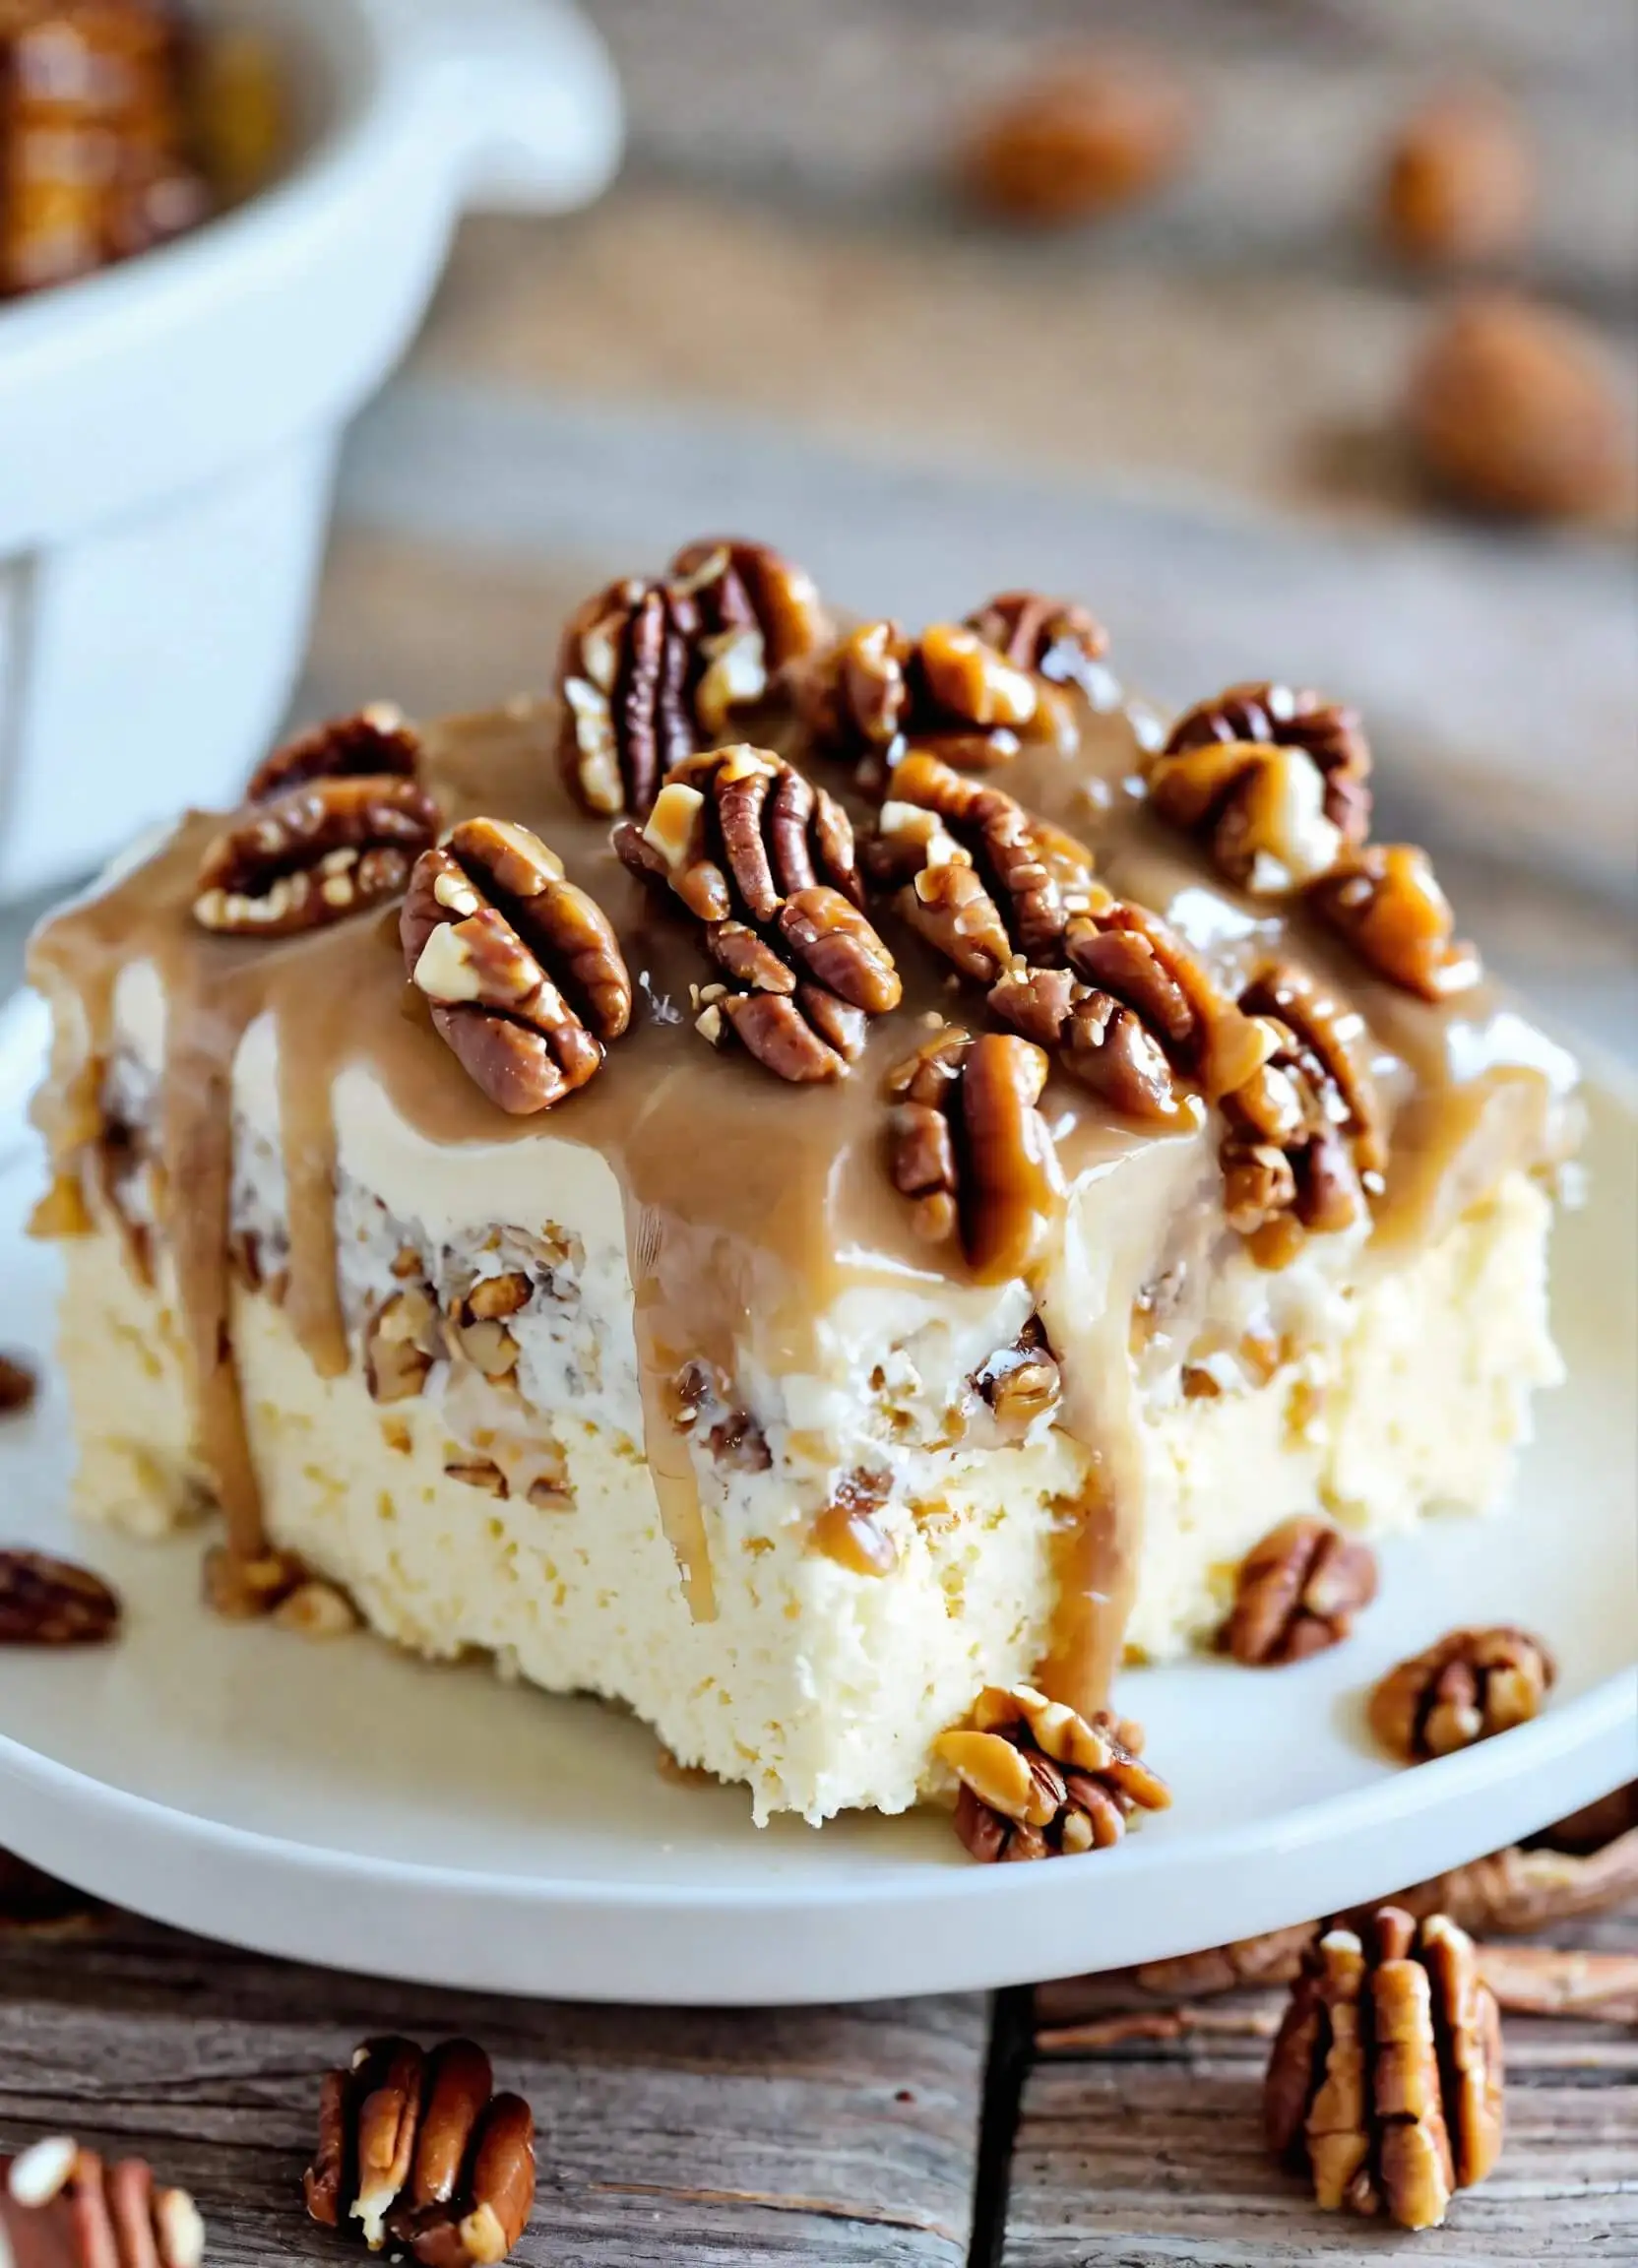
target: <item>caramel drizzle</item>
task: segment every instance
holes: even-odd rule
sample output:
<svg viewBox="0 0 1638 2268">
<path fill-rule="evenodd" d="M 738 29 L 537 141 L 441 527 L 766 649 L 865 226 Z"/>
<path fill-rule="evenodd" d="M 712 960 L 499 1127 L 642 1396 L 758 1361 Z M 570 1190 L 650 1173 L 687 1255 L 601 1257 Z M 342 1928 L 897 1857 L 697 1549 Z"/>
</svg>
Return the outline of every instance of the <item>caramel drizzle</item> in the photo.
<svg viewBox="0 0 1638 2268">
<path fill-rule="evenodd" d="M 112 983 L 122 962 L 153 962 L 168 1002 L 161 1137 L 166 1215 L 192 1364 L 200 1453 L 218 1485 L 237 1552 L 263 1547 L 262 1513 L 228 1325 L 233 1066 L 241 1038 L 260 1014 L 274 1018 L 290 1246 L 289 1320 L 321 1375 L 340 1375 L 348 1354 L 337 1278 L 335 1081 L 349 1061 L 367 1066 L 406 1124 L 434 1145 L 496 1145 L 543 1133 L 599 1151 L 613 1166 L 624 1205 L 649 1468 L 690 1612 L 705 1621 L 716 1613 L 709 1515 L 671 1403 L 671 1380 L 690 1357 L 705 1356 L 731 1380 L 748 1331 L 769 1372 L 811 1369 L 815 1324 L 844 1287 L 929 1271 L 881 1164 L 881 1082 L 927 1012 L 951 1007 L 941 976 L 908 948 L 906 1006 L 880 1024 L 851 1079 L 828 1090 L 788 1090 L 750 1064 L 715 1058 L 686 1022 L 699 960 L 610 857 L 604 828 L 570 811 L 554 781 L 555 712 L 545 708 L 438 728 L 429 734 L 434 785 L 450 817 L 494 808 L 540 830 L 614 920 L 640 984 L 638 1024 L 592 1085 L 546 1121 L 504 1120 L 458 1070 L 404 987 L 391 917 L 360 916 L 311 937 L 265 945 L 200 935 L 187 916 L 206 819 L 187 822 L 155 860 L 55 920 L 35 943 L 33 971 L 46 989 L 77 997 L 89 1060 L 58 1044 L 56 1150 L 65 1164 L 86 1134 L 73 1095 L 113 1043 Z M 1137 1577 L 1144 1523 L 1141 1432 L 1126 1339 L 1134 1303 L 1185 1206 L 1208 1202 L 1187 1181 L 1214 1168 L 1207 1135 L 1134 1136 L 1085 1094 L 1054 1083 L 1043 1100 L 1072 1192 L 1070 1248 L 1102 1257 L 1099 1283 L 1072 1282 L 1050 1250 L 1034 1286 L 1066 1384 L 1058 1420 L 1088 1455 L 1088 1480 L 1057 1541 L 1058 1600 L 1038 1682 L 1085 1715 L 1104 1703 Z M 1487 1172 L 1542 1155 L 1546 1082 L 1516 1053 L 1482 1082 L 1456 1076 L 1450 1027 L 1482 1027 L 1486 1005 L 1474 994 L 1446 1013 L 1338 969 L 1336 949 L 1304 933 L 1299 956 L 1365 1010 L 1379 1046 L 1378 1081 L 1417 1138 L 1396 1145 L 1385 1215 L 1402 1243 L 1435 1216 L 1445 1144 L 1473 1169 L 1473 1124 L 1485 1081 L 1532 1086 L 1481 1160 Z M 1204 907 L 1214 954 L 1230 981 L 1282 943 L 1280 930 L 1119 795 L 1096 792 L 1137 770 L 1136 740 L 1124 717 L 1085 712 L 1078 758 L 1050 748 L 1020 757 L 1006 785 L 1043 817 L 1093 841 L 1108 884 L 1190 929 L 1185 900 Z M 815 1544 L 853 1564 L 860 1539 L 845 1522 Z"/>
</svg>

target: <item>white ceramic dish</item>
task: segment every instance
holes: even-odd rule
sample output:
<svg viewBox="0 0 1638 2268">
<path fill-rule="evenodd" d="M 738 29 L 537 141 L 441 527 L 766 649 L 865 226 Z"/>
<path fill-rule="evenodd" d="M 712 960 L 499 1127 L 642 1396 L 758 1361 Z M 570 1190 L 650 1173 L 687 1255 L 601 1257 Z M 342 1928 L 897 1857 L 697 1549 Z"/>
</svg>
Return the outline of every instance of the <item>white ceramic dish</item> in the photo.
<svg viewBox="0 0 1638 2268">
<path fill-rule="evenodd" d="M 1606 1088 L 1594 1094 L 1591 1206 L 1561 1229 L 1557 1324 L 1574 1382 L 1549 1401 L 1512 1505 L 1491 1520 L 1443 1522 L 1383 1551 L 1383 1594 L 1348 1645 L 1297 1669 L 1258 1675 L 1211 1661 L 1129 1676 L 1120 1691 L 1176 1790 L 1175 1808 L 1111 1853 L 1031 1866 L 976 1868 L 938 1816 L 753 1829 L 741 1794 L 668 1783 L 644 1729 L 601 1708 L 505 1688 L 480 1669 L 429 1670 L 361 1637 L 315 1649 L 275 1630 L 215 1624 L 197 1606 L 198 1542 L 149 1547 L 71 1529 L 62 1507 L 70 1454 L 61 1390 L 0 1436 L 0 1538 L 73 1549 L 109 1573 L 128 1600 L 128 1631 L 118 1647 L 88 1655 L 0 1654 L 0 1841 L 82 1886 L 177 1924 L 287 1956 L 442 1984 L 643 2002 L 789 2002 L 978 1987 L 1168 1955 L 1365 1899 L 1460 1862 L 1588 1801 L 1638 1770 L 1638 1594 L 1633 1456 L 1635 1109 Z M 1360 1693 L 1386 1666 L 1459 1619 L 1518 1619 L 1543 1632 L 1559 1654 L 1561 1683 L 1542 1720 L 1459 1756 L 1407 1772 L 1376 1757 L 1360 1733 Z M 7 1287 L 5 1330 L 46 1350 L 55 1271 L 51 1254 L 18 1235 L 40 1166 L 18 1104 L 40 1060 L 39 1018 L 0 1017 L 0 1279 Z"/>
<path fill-rule="evenodd" d="M 600 45 L 565 0 L 217 0 L 216 15 L 257 21 L 287 58 L 297 108 L 297 155 L 280 181 L 241 209 L 173 244 L 100 275 L 0 309 L 0 901 L 73 877 L 179 802 L 226 802 L 280 722 L 301 655 L 343 424 L 394 363 L 428 301 L 456 212 L 468 200 L 565 207 L 594 196 L 611 173 L 621 141 L 617 91 Z"/>
</svg>

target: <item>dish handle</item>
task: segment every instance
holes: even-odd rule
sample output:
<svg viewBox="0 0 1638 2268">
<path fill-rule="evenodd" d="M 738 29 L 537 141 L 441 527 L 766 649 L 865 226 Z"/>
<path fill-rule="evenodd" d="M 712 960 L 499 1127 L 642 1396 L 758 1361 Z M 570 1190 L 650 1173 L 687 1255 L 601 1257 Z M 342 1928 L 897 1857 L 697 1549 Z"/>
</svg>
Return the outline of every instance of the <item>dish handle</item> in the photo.
<svg viewBox="0 0 1638 2268">
<path fill-rule="evenodd" d="M 623 145 L 623 109 L 617 78 L 600 38 L 569 0 L 395 0 L 394 17 L 410 45 L 410 59 L 437 115 L 440 145 L 454 154 L 462 202 L 493 210 L 553 211 L 588 203 L 606 186 L 616 169 Z"/>
</svg>

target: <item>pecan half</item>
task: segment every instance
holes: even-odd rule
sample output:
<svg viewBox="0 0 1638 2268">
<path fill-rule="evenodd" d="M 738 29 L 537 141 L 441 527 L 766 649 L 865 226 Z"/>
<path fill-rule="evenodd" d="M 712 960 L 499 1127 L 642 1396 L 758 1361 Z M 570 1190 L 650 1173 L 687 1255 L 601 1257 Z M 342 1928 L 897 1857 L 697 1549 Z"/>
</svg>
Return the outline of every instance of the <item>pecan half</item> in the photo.
<svg viewBox="0 0 1638 2268">
<path fill-rule="evenodd" d="M 192 915 L 207 930 L 242 936 L 280 937 L 329 924 L 376 907 L 403 894 L 415 858 L 435 838 L 439 815 L 432 799 L 413 780 L 384 776 L 314 779 L 250 806 L 209 844 L 202 858 Z"/>
<path fill-rule="evenodd" d="M 519 825 L 481 816 L 464 821 L 418 860 L 401 915 L 401 937 L 409 977 L 429 1003 L 433 1024 L 478 1088 L 504 1111 L 525 1115 L 551 1107 L 592 1078 L 629 1023 L 633 987 L 614 931 L 595 900 L 564 877 L 562 862 L 540 839 Z"/>
<path fill-rule="evenodd" d="M 1297 1515 L 1279 1524 L 1254 1545 L 1238 1569 L 1235 1601 L 1219 1642 L 1235 1660 L 1247 1666 L 1282 1666 L 1300 1661 L 1337 1644 L 1350 1634 L 1354 1613 L 1372 1602 L 1377 1590 L 1377 1571 L 1373 1552 L 1365 1543 L 1348 1537 L 1331 1522 L 1314 1515 Z"/>
<path fill-rule="evenodd" d="M 819 660 L 801 682 L 801 702 L 808 728 L 827 753 L 853 762 L 855 783 L 867 795 L 891 791 L 894 773 L 911 747 L 925 747 L 951 764 L 970 770 L 985 770 L 1014 760 L 1028 737 L 1061 733 L 1068 719 L 1060 704 L 1042 704 L 1043 682 L 1030 669 L 1015 665 L 996 645 L 968 625 L 936 624 L 913 638 L 889 618 L 859 625 Z"/>
<path fill-rule="evenodd" d="M 1369 967 L 1396 984 L 1434 1003 L 1451 997 L 1477 984 L 1482 973 L 1479 951 L 1470 943 L 1454 940 L 1454 915 L 1425 852 L 1413 845 L 1372 845 L 1312 886 L 1308 897 L 1323 917 Z"/>
<path fill-rule="evenodd" d="M 99 1577 L 78 1564 L 27 1548 L 0 1548 L 0 1645 L 60 1646 L 105 1643 L 115 1635 L 121 1612 L 118 1597 Z"/>
<path fill-rule="evenodd" d="M 38 1390 L 37 1376 L 31 1363 L 23 1356 L 0 1354 L 0 1417 L 22 1414 L 33 1404 Z"/>
<path fill-rule="evenodd" d="M 1107 634 L 1090 611 L 1077 602 L 1027 591 L 1011 591 L 993 597 L 966 617 L 964 626 L 997 650 L 1013 667 L 1041 677 L 1051 684 L 1078 687 L 1096 702 L 1107 682 L 1098 666 L 1108 646 Z"/>
<path fill-rule="evenodd" d="M 1076 221 L 1128 203 L 1153 191 L 1179 166 L 1189 150 L 1196 109 L 1186 88 L 1166 64 L 1134 50 L 1053 60 L 1044 74 L 1005 96 L 980 122 L 962 158 L 969 192 L 985 207 L 1014 224 L 1048 225 Z"/>
<path fill-rule="evenodd" d="M 185 2190 L 157 2184 L 147 2162 L 133 2158 L 109 2164 L 64 2135 L 42 2139 L 12 2157 L 0 2156 L 0 2251 L 10 2260 L 14 2247 L 19 2263 L 62 2263 L 73 2268 L 200 2268 L 205 2256 L 205 2227 L 194 2201 Z"/>
<path fill-rule="evenodd" d="M 1164 747 L 1161 761 L 1194 750 L 1227 747 L 1282 748 L 1301 752 L 1321 777 L 1323 814 L 1347 845 L 1360 844 L 1367 834 L 1371 802 L 1367 782 L 1371 769 L 1370 751 L 1356 711 L 1310 690 L 1269 681 L 1239 682 L 1183 712 L 1174 723 Z M 1187 825 L 1203 824 L 1205 813 L 1179 819 Z"/>
<path fill-rule="evenodd" d="M 939 1034 L 887 1077 L 889 1168 L 895 1189 L 914 1201 L 915 1230 L 930 1242 L 958 1236 L 968 1263 L 981 1281 L 1008 1281 L 1026 1271 L 1065 1199 L 1051 1133 L 1037 1106 L 1050 1067 L 1042 1050 L 1012 1035 L 984 1034 L 976 1039 L 952 1027 Z"/>
<path fill-rule="evenodd" d="M 517 2242 L 532 2211 L 536 2182 L 533 2113 L 522 2097 L 493 2093 L 491 2066 L 482 2049 L 469 2040 L 447 2040 L 428 2053 L 407 2039 L 388 2037 L 362 2042 L 346 2069 L 326 2073 L 320 2091 L 318 2148 L 303 2179 L 307 2210 L 313 2221 L 342 2230 L 354 2221 L 372 2250 L 390 2242 L 429 2268 L 465 2268 L 501 2262 Z"/>
<path fill-rule="evenodd" d="M 1372 1689 L 1367 1710 L 1371 1729 L 1384 1747 L 1404 1761 L 1417 1762 L 1447 1754 L 1527 1722 L 1537 1715 L 1556 1675 L 1554 1660 L 1541 1639 L 1517 1627 L 1455 1628 L 1420 1654 L 1398 1664 Z"/>
<path fill-rule="evenodd" d="M 1270 1053 L 1252 1077 L 1223 1099 L 1226 1134 L 1221 1149 L 1227 1218 L 1265 1265 L 1280 1266 L 1293 1256 L 1302 1230 L 1332 1234 L 1364 1219 L 1368 1195 L 1381 1193 L 1387 1149 L 1380 1104 L 1357 1049 L 1363 1024 L 1301 970 L 1284 964 L 1264 971 L 1240 993 L 1239 1006 L 1268 1034 Z"/>
<path fill-rule="evenodd" d="M 645 825 L 627 819 L 613 830 L 613 848 L 630 870 L 670 894 L 701 926 L 701 944 L 723 979 L 700 990 L 698 1028 L 715 1045 L 731 1033 L 765 1066 L 790 1082 L 828 1081 L 843 1076 L 862 1049 L 866 1021 L 898 1006 L 903 988 L 891 954 L 863 913 L 850 825 L 840 805 L 781 758 L 745 745 L 692 757 L 669 773 Z"/>
<path fill-rule="evenodd" d="M 274 750 L 254 771 L 244 792 L 247 803 L 257 804 L 319 779 L 361 777 L 398 777 L 412 780 L 419 775 L 421 739 L 393 703 L 373 703 L 351 716 L 324 723 Z"/>
<path fill-rule="evenodd" d="M 739 539 L 707 537 L 679 549 L 663 579 L 623 578 L 586 601 L 568 623 L 560 648 L 556 686 L 564 706 L 559 758 L 570 791 L 593 813 L 646 817 L 667 772 L 689 756 L 728 738 L 734 714 L 766 699 L 779 672 L 808 655 L 828 633 L 826 618 L 810 577 L 769 547 Z"/>
<path fill-rule="evenodd" d="M 957 1833 L 973 1856 L 984 1861 L 1033 1859 L 1106 1848 L 1121 1840 L 1133 1811 L 1168 1808 L 1171 1796 L 1166 1785 L 1141 1758 L 1142 1729 L 1102 1711 L 1090 1722 L 1025 1684 L 1011 1689 L 987 1687 L 980 1692 L 966 1723 L 939 1735 L 933 1749 L 960 1783 L 955 1821 Z"/>
<path fill-rule="evenodd" d="M 1494 1995 L 1480 1978 L 1474 1943 L 1446 1915 L 1433 1915 L 1418 1926 L 1403 1910 L 1386 1905 L 1358 1931 L 1334 1927 L 1321 1936 L 1304 1961 L 1272 2050 L 1265 2081 L 1265 2129 L 1271 2151 L 1293 2170 L 1309 2174 L 1321 2209 L 1387 2216 L 1409 2230 L 1441 2226 L 1455 2191 L 1478 2182 L 1492 2169 L 1501 2147 L 1503 2072 L 1499 2018 Z"/>
<path fill-rule="evenodd" d="M 1526 234 L 1535 193 L 1535 167 L 1529 143 L 1514 108 L 1491 87 L 1475 85 L 1439 88 L 1400 123 L 1392 139 L 1379 187 L 1377 220 L 1385 241 L 1401 258 L 1424 265 L 1485 261 L 1516 251 Z"/>
<path fill-rule="evenodd" d="M 1074 918 L 1064 934 L 1064 954 L 1070 969 L 1084 981 L 1131 1010 L 1175 1070 L 1197 1085 L 1208 1100 L 1218 1100 L 1252 1079 L 1271 1051 L 1272 1035 L 1228 994 L 1202 960 L 1167 921 L 1135 902 L 1114 900 Z"/>
</svg>

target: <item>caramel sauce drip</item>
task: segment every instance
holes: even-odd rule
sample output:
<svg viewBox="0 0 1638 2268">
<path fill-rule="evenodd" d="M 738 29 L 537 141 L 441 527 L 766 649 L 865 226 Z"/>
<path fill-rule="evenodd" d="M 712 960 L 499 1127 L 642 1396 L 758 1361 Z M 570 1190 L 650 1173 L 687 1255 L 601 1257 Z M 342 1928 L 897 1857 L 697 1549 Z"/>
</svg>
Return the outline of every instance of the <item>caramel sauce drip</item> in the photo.
<svg viewBox="0 0 1638 2268">
<path fill-rule="evenodd" d="M 675 1374 L 694 1358 L 734 1380 L 748 1353 L 773 1377 L 824 1368 L 824 1320 L 846 1292 L 918 1282 L 941 1302 L 990 1304 L 955 1250 L 920 1243 L 885 1170 L 883 1082 L 941 1016 L 979 1018 L 918 942 L 882 917 L 905 979 L 905 1006 L 876 1021 L 852 1077 L 830 1088 L 789 1088 L 741 1056 L 715 1053 L 693 1031 L 689 988 L 712 975 L 690 932 L 618 864 L 603 824 L 581 815 L 558 785 L 555 712 L 545 703 L 428 727 L 428 781 L 449 821 L 487 810 L 540 832 L 616 926 L 638 990 L 631 1029 L 588 1087 L 540 1119 L 508 1119 L 463 1074 L 404 978 L 393 912 L 276 942 L 205 934 L 189 917 L 195 872 L 215 820 L 191 814 L 158 852 L 51 921 L 34 942 L 31 970 L 59 1011 L 53 1085 L 39 1111 L 61 1166 L 72 1167 L 115 1038 L 112 990 L 121 968 L 150 963 L 166 998 L 162 1142 L 166 1218 L 191 1355 L 199 1450 L 242 1553 L 262 1544 L 260 1506 L 233 1360 L 227 1244 L 235 1067 L 242 1039 L 271 1018 L 291 1241 L 286 1313 L 316 1368 L 337 1376 L 349 1358 L 337 1283 L 335 1084 L 351 1065 L 370 1074 L 410 1132 L 435 1145 L 472 1146 L 477 1193 L 484 1146 L 548 1139 L 584 1146 L 607 1160 L 621 1190 L 636 1312 L 648 1466 L 692 1614 L 713 1615 L 712 1527 L 675 1416 Z M 1105 881 L 1169 917 L 1231 983 L 1269 954 L 1290 949 L 1354 998 L 1369 1020 L 1384 1102 L 1402 1119 L 1384 1213 L 1401 1244 L 1433 1230 L 1446 1171 L 1460 1158 L 1463 1192 L 1542 1154 L 1547 1084 L 1517 1037 L 1529 1030 L 1480 993 L 1439 1010 L 1360 976 L 1329 939 L 1288 925 L 1209 873 L 1190 846 L 1157 828 L 1119 785 L 1138 769 L 1138 743 L 1125 714 L 1082 711 L 1080 752 L 1029 750 L 1004 776 L 1020 798 L 1095 846 Z M 1057 1075 L 1042 1098 L 1070 1196 L 1031 1270 L 1031 1287 L 1065 1380 L 1057 1418 L 1088 1453 L 1089 1480 L 1058 1535 L 1059 1603 L 1040 1673 L 1046 1691 L 1088 1714 L 1105 1700 L 1142 1550 L 1143 1476 L 1136 1390 L 1128 1354 L 1135 1304 L 1176 1232 L 1178 1210 L 1216 1202 L 1215 1137 L 1208 1127 L 1141 1136 Z M 887 1573 L 888 1541 L 866 1514 L 820 1515 L 814 1544 L 860 1572 Z M 1483 1100 L 1498 1081 L 1520 1091 L 1504 1109 Z"/>
</svg>

